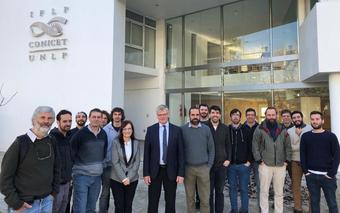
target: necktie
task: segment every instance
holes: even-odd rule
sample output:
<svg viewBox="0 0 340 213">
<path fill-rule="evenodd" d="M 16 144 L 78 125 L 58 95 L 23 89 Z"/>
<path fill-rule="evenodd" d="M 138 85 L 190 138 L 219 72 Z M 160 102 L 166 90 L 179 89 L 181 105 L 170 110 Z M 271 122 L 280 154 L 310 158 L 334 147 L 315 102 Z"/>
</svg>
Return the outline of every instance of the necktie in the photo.
<svg viewBox="0 0 340 213">
<path fill-rule="evenodd" d="M 166 164 L 167 150 L 167 134 L 166 125 L 163 125 L 163 152 L 162 159 L 165 164 Z"/>
</svg>

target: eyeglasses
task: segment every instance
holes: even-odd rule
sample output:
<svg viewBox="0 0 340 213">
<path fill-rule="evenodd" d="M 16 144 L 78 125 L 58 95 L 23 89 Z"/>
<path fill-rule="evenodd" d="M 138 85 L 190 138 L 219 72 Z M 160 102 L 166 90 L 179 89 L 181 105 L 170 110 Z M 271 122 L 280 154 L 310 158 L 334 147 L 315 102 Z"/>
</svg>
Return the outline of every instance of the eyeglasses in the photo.
<svg viewBox="0 0 340 213">
<path fill-rule="evenodd" d="M 42 150 L 36 150 L 36 148 L 34 148 L 35 150 L 36 155 L 38 160 L 43 161 L 41 160 L 45 160 L 51 158 L 52 154 L 52 145 L 49 143 L 47 143 L 49 147 L 49 154 L 47 155 L 44 154 Z"/>
</svg>

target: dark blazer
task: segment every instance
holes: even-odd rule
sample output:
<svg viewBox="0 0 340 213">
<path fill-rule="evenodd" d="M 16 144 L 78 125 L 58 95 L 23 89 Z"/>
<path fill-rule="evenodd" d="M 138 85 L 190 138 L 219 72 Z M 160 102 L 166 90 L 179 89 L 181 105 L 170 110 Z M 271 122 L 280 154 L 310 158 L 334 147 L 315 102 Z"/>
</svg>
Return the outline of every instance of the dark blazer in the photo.
<svg viewBox="0 0 340 213">
<path fill-rule="evenodd" d="M 173 124 L 169 123 L 169 133 L 167 153 L 167 175 L 170 180 L 176 180 L 176 177 L 179 176 L 184 177 L 184 168 L 185 164 L 184 155 L 184 149 L 182 133 L 181 129 Z M 145 138 L 144 152 L 143 171 L 143 176 L 151 176 L 151 178 L 155 178 L 158 174 L 160 166 L 160 156 L 159 133 L 159 123 L 157 123 L 147 128 L 147 132 Z"/>
</svg>

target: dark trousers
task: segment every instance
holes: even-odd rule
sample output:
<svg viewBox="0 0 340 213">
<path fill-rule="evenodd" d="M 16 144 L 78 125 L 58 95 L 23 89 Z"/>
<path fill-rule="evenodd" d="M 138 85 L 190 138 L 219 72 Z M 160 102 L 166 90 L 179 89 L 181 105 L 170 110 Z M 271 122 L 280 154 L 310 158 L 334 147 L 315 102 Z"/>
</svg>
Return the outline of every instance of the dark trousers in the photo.
<svg viewBox="0 0 340 213">
<path fill-rule="evenodd" d="M 71 180 L 71 185 L 70 185 L 68 197 L 68 201 L 65 213 L 73 213 L 73 206 L 71 209 L 71 203 L 73 188 L 73 184 Z"/>
<path fill-rule="evenodd" d="M 311 209 L 313 213 L 320 213 L 320 203 L 321 189 L 322 189 L 329 209 L 329 213 L 336 213 L 340 212 L 338 210 L 336 198 L 336 192 L 337 186 L 336 179 L 335 177 L 331 179 L 328 178 L 323 175 L 310 174 L 306 176 L 305 177 L 307 182 L 307 186 L 310 193 L 311 201 Z"/>
<path fill-rule="evenodd" d="M 165 205 L 165 213 L 174 213 L 175 211 L 175 206 L 176 194 L 177 184 L 176 180 L 169 180 L 166 169 L 166 167 L 160 167 L 159 173 L 158 174 L 155 178 L 151 178 L 151 183 L 148 188 L 148 213 L 157 213 L 158 211 L 159 199 L 161 194 L 161 190 L 162 184 L 164 189 Z"/>
<path fill-rule="evenodd" d="M 226 177 L 227 168 L 222 165 L 218 167 L 213 167 L 210 171 L 210 201 L 209 199 L 210 207 L 210 213 L 215 213 L 213 212 L 219 213 L 223 213 L 224 205 L 224 196 L 223 191 L 225 183 Z M 214 196 L 215 194 L 215 198 L 214 200 Z"/>
<path fill-rule="evenodd" d="M 99 213 L 107 213 L 109 208 L 110 194 L 110 180 L 111 170 L 111 166 L 105 168 L 101 177 L 102 179 L 102 189 L 99 201 Z"/>
<path fill-rule="evenodd" d="M 135 181 L 126 186 L 120 182 L 115 181 L 111 179 L 110 184 L 112 192 L 114 199 L 115 209 L 115 213 L 132 213 L 132 205 L 135 193 L 137 187 L 138 181 Z"/>
</svg>

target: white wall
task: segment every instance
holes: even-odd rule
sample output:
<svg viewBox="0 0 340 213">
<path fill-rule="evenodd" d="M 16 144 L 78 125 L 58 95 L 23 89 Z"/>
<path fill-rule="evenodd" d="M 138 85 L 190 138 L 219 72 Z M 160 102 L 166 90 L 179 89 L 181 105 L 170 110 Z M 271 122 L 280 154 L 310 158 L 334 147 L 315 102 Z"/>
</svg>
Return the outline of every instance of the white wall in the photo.
<svg viewBox="0 0 340 213">
<path fill-rule="evenodd" d="M 31 125 L 31 116 L 34 109 L 40 105 L 51 105 L 57 112 L 65 107 L 75 113 L 81 110 L 88 112 L 91 108 L 97 107 L 110 110 L 112 102 L 112 73 L 113 65 L 112 61 L 113 55 L 113 14 L 115 1 L 109 0 L 95 1 L 37 0 L 13 1 L 0 1 L 0 26 L 1 30 L 0 37 L 1 44 L 0 55 L 0 83 L 5 83 L 4 95 L 8 95 L 15 91 L 19 92 L 9 104 L 0 108 L 0 126 L 1 130 L 0 139 L 0 150 L 5 151 L 17 135 L 25 133 Z M 46 22 L 54 17 L 50 12 L 53 7 L 58 14 L 68 19 L 68 23 L 63 27 L 64 33 L 63 37 L 68 39 L 67 52 L 68 56 L 64 59 L 30 62 L 28 58 L 29 41 L 54 39 L 46 35 L 39 38 L 32 37 L 29 27 L 33 22 L 38 21 Z M 61 13 L 64 6 L 70 7 L 67 14 Z M 45 14 L 42 18 L 38 14 L 39 10 L 45 10 Z M 35 14 L 34 18 L 29 17 L 32 10 Z M 116 48 L 115 51 L 124 51 Z"/>
<path fill-rule="evenodd" d="M 340 67 L 339 53 L 340 45 L 339 39 L 340 35 L 340 28 L 337 26 L 340 19 L 340 1 L 324 1 L 316 4 L 312 11 L 306 17 L 300 28 L 300 52 L 301 74 L 301 80 L 305 80 L 319 73 L 323 73 L 340 72 Z"/>
</svg>

